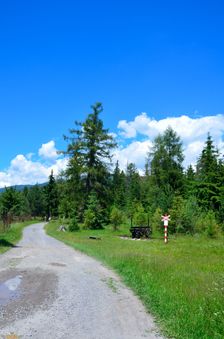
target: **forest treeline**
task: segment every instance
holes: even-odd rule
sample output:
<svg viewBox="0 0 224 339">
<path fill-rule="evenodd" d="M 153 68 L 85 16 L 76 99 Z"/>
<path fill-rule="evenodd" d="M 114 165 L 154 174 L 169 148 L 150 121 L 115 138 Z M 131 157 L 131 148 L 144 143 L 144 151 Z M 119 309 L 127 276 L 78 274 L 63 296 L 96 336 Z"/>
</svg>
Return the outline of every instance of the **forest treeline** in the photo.
<svg viewBox="0 0 224 339">
<path fill-rule="evenodd" d="M 84 122 L 75 122 L 75 126 L 69 130 L 69 135 L 63 136 L 68 146 L 62 153 L 69 158 L 67 167 L 56 179 L 51 171 L 48 183 L 44 186 L 37 185 L 27 188 L 20 192 L 13 188 L 6 188 L 0 196 L 0 210 L 2 222 L 7 229 L 13 220 L 41 217 L 46 219 L 53 218 L 61 218 L 68 222 L 70 230 L 77 230 L 81 226 L 87 229 L 99 229 L 111 223 L 115 230 L 122 223 L 132 223 L 137 226 L 150 224 L 154 233 L 162 232 L 161 215 L 168 212 L 171 216 L 169 227 L 169 232 L 176 233 L 205 233 L 209 236 L 215 236 L 223 231 L 224 205 L 224 165 L 223 158 L 214 144 L 212 137 L 209 133 L 195 168 L 190 165 L 186 170 L 183 166 L 184 155 L 182 140 L 170 126 L 155 138 L 145 160 L 145 168 L 144 175 L 140 175 L 134 163 L 128 163 L 125 170 L 121 170 L 118 162 L 114 163 L 112 155 L 116 146 L 116 142 L 109 130 L 104 128 L 103 122 L 100 116 L 103 108 L 101 103 L 96 103 Z"/>
</svg>

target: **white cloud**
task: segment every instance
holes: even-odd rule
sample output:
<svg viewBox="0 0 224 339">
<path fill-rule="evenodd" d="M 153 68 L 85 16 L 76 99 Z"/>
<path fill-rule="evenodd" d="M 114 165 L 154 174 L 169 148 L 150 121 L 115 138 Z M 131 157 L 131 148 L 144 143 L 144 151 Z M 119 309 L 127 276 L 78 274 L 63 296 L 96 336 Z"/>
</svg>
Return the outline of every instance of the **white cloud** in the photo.
<svg viewBox="0 0 224 339">
<path fill-rule="evenodd" d="M 123 120 L 118 123 L 119 135 L 123 137 L 119 142 L 119 146 L 115 151 L 113 161 L 119 160 L 121 169 L 125 169 L 128 163 L 134 162 L 141 173 L 144 168 L 145 160 L 154 139 L 159 133 L 163 133 L 166 128 L 170 126 L 176 131 L 183 141 L 185 158 L 184 165 L 186 168 L 190 163 L 195 164 L 197 159 L 200 154 L 206 140 L 209 131 L 215 144 L 223 155 L 224 151 L 223 130 L 224 132 L 224 115 L 207 116 L 198 118 L 191 118 L 185 115 L 178 117 L 171 117 L 159 120 L 154 119 L 149 117 L 145 112 L 135 117 L 134 121 L 129 121 Z M 0 187 L 21 184 L 32 184 L 46 182 L 52 169 L 57 176 L 60 171 L 66 168 L 68 159 L 58 155 L 55 143 L 52 139 L 50 142 L 42 144 L 38 151 L 39 158 L 37 160 L 34 153 L 30 153 L 26 155 L 20 154 L 15 157 L 11 162 L 9 167 L 4 171 L 0 172 Z M 131 138 L 129 144 L 126 143 Z"/>
<path fill-rule="evenodd" d="M 50 159 L 52 163 L 45 162 L 41 159 L 34 161 L 31 158 L 30 154 L 26 155 L 18 154 L 11 162 L 9 168 L 4 171 L 0 172 L 0 187 L 15 185 L 24 184 L 31 184 L 42 183 L 47 181 L 52 169 L 53 169 L 54 175 L 57 176 L 61 170 L 65 169 L 67 164 L 68 159 L 60 156 L 57 153 L 54 142 L 50 141 L 49 143 L 43 144 L 38 153 L 43 157 Z M 42 147 L 46 144 L 47 146 Z M 34 155 L 32 152 L 32 156 Z"/>
<path fill-rule="evenodd" d="M 128 163 L 135 163 L 138 168 L 144 168 L 146 156 L 149 150 L 149 147 L 153 145 L 152 144 L 151 141 L 147 140 L 148 141 L 139 142 L 141 141 L 135 141 L 131 143 L 126 147 L 124 148 L 120 148 L 115 151 L 113 160 L 117 161 L 118 159 L 120 168 L 125 169 Z"/>
<path fill-rule="evenodd" d="M 128 138 L 132 138 L 136 137 L 136 129 L 134 125 L 133 127 L 133 122 L 129 122 L 129 123 L 125 120 L 120 120 L 118 124 L 118 128 L 121 129 L 121 130 L 120 134 L 125 137 Z"/>
<path fill-rule="evenodd" d="M 53 160 L 57 158 L 58 156 L 57 151 L 55 146 L 55 142 L 52 140 L 47 143 L 43 144 L 42 145 L 38 152 L 39 156 L 45 158 L 43 159 Z"/>
<path fill-rule="evenodd" d="M 121 120 L 118 124 L 118 128 L 120 129 L 120 134 L 126 138 L 132 138 L 137 136 L 137 134 L 146 136 L 150 138 L 153 138 L 160 133 L 164 132 L 167 127 L 171 126 L 183 140 L 192 140 L 196 138 L 204 138 L 209 131 L 214 138 L 221 137 L 223 133 L 224 129 L 224 115 L 207 116 L 199 118 L 190 118 L 189 116 L 183 115 L 179 117 L 169 117 L 164 119 L 158 120 L 153 119 L 149 117 L 146 113 L 141 113 L 140 115 L 136 116 L 134 120 L 129 122 L 125 120 Z"/>
<path fill-rule="evenodd" d="M 204 146 L 204 141 L 194 141 L 186 145 L 184 153 L 185 157 L 184 164 L 185 169 L 190 164 L 195 165 L 196 161 L 202 150 Z"/>
<path fill-rule="evenodd" d="M 190 163 L 195 164 L 197 159 L 200 154 L 206 140 L 208 132 L 211 134 L 215 144 L 221 152 L 224 151 L 224 143 L 222 139 L 224 130 L 224 115 L 221 114 L 213 116 L 206 116 L 198 118 L 192 118 L 186 115 L 183 115 L 179 117 L 169 117 L 164 119 L 158 120 L 151 118 L 145 113 L 141 113 L 132 121 L 121 120 L 118 124 L 118 128 L 120 131 L 120 135 L 126 139 L 133 138 L 135 139 L 125 147 L 116 151 L 116 157 L 119 161 L 123 169 L 126 166 L 127 160 L 135 162 L 135 163 L 139 169 L 143 168 L 143 162 L 149 150 L 146 146 L 147 144 L 150 146 L 153 140 L 159 133 L 163 133 L 168 126 L 173 128 L 181 138 L 183 142 L 185 158 L 184 165 L 186 168 Z M 146 141 L 137 141 L 139 137 L 147 138 Z"/>
</svg>

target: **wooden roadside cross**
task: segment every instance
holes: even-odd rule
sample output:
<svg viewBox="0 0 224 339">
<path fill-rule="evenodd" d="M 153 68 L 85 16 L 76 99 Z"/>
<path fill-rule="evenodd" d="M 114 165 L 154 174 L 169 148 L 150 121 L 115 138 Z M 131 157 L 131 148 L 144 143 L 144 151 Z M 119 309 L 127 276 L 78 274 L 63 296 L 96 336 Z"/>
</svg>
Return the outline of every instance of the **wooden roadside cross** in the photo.
<svg viewBox="0 0 224 339">
<path fill-rule="evenodd" d="M 161 220 L 164 222 L 164 241 L 166 245 L 168 242 L 168 222 L 170 219 L 170 215 L 165 214 L 164 217 L 163 215 Z"/>
</svg>

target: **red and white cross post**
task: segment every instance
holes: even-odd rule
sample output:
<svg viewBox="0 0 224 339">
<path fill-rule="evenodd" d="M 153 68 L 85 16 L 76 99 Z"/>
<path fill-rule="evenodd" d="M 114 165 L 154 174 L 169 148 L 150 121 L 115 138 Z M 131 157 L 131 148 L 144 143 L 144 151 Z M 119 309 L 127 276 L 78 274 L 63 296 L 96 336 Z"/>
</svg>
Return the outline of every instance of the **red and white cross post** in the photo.
<svg viewBox="0 0 224 339">
<path fill-rule="evenodd" d="M 164 241 L 166 245 L 168 242 L 168 229 L 167 231 L 168 227 L 168 222 L 170 219 L 170 215 L 164 214 L 166 215 L 162 216 L 162 220 L 164 223 Z"/>
</svg>

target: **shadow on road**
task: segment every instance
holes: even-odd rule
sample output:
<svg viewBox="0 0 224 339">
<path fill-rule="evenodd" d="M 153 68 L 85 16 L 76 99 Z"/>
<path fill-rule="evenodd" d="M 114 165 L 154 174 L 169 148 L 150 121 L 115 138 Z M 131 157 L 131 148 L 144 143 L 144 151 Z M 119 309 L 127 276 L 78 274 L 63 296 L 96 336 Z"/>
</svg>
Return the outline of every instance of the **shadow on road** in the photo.
<svg viewBox="0 0 224 339">
<path fill-rule="evenodd" d="M 8 241 L 4 239 L 0 239 L 0 247 L 10 247 L 14 248 L 19 247 L 15 245 L 10 242 L 8 242 Z"/>
</svg>

